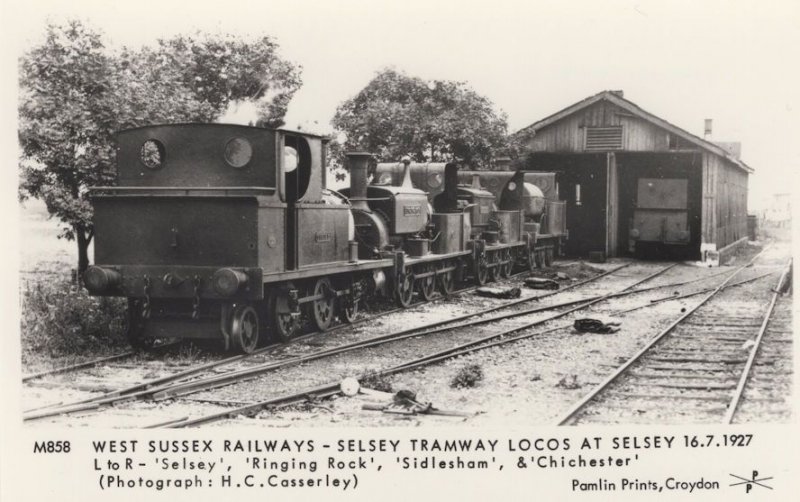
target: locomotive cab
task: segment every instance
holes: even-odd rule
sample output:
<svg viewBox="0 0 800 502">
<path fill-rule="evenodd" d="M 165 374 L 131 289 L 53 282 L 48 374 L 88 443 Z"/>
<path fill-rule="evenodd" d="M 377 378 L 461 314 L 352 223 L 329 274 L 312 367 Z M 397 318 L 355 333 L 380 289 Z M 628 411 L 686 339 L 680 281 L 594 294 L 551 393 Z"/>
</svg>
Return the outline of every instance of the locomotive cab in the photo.
<svg viewBox="0 0 800 502">
<path fill-rule="evenodd" d="M 95 263 L 85 274 L 85 284 L 93 295 L 129 297 L 129 335 L 134 345 L 149 344 L 153 339 L 167 337 L 222 338 L 225 344 L 250 353 L 258 343 L 259 323 L 262 331 L 275 316 L 268 314 L 271 290 L 267 284 L 281 281 L 286 273 L 345 262 L 352 227 L 348 202 L 324 194 L 324 165 L 326 138 L 288 131 L 219 124 L 182 124 L 144 127 L 120 132 L 117 137 L 117 186 L 92 188 L 95 234 Z"/>
</svg>

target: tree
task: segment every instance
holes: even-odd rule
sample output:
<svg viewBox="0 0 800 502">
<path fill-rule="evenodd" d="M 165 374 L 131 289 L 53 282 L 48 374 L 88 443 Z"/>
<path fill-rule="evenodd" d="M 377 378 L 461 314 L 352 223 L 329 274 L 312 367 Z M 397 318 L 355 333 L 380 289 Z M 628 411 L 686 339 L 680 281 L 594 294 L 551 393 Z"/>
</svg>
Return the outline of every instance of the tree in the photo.
<svg viewBox="0 0 800 502">
<path fill-rule="evenodd" d="M 463 82 L 437 81 L 428 82 L 391 69 L 383 69 L 356 96 L 343 102 L 337 109 L 332 124 L 336 131 L 346 137 L 344 144 L 332 144 L 332 156 L 341 163 L 345 151 L 360 150 L 376 154 L 380 160 L 391 161 L 408 154 L 414 161 L 449 161 L 457 159 L 476 167 L 490 167 L 497 155 L 508 155 L 507 123 L 505 114 L 496 112 L 491 101 L 479 95 Z"/>
<path fill-rule="evenodd" d="M 87 187 L 114 184 L 113 137 L 116 130 L 156 123 L 215 121 L 232 102 L 249 100 L 259 103 L 259 125 L 274 127 L 282 125 L 288 103 L 301 84 L 299 68 L 279 57 L 277 44 L 267 36 L 250 42 L 231 36 L 199 34 L 160 41 L 152 48 L 110 50 L 105 44 L 101 34 L 76 20 L 63 25 L 48 25 L 44 42 L 25 53 L 20 62 L 19 138 L 21 149 L 20 199 L 34 197 L 44 201 L 49 212 L 64 224 L 60 237 L 76 241 L 78 249 L 78 268 L 81 273 L 88 267 L 88 247 L 93 237 L 92 210 L 87 197 Z"/>
</svg>

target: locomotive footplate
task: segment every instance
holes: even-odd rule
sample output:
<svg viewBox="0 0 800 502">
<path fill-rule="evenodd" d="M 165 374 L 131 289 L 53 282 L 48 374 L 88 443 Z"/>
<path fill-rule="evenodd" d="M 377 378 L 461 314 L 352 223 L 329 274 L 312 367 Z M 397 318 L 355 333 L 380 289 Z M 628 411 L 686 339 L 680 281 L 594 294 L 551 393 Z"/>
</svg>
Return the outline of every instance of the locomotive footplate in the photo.
<svg viewBox="0 0 800 502">
<path fill-rule="evenodd" d="M 485 244 L 485 251 L 489 252 L 504 249 L 517 248 L 526 246 L 524 242 L 512 242 L 514 243 L 494 244 Z"/>
<path fill-rule="evenodd" d="M 434 262 L 467 256 L 471 255 L 471 251 L 465 251 L 461 252 L 458 252 L 446 254 L 430 254 L 420 257 L 406 257 L 405 262 L 406 266 L 414 265 L 416 264 Z"/>
<path fill-rule="evenodd" d="M 298 270 L 293 270 L 282 272 L 264 274 L 263 279 L 263 284 L 324 276 L 330 276 L 343 273 L 390 268 L 395 262 L 391 259 L 378 259 L 376 260 L 360 260 L 353 262 L 327 263 L 313 266 L 305 267 Z"/>
</svg>

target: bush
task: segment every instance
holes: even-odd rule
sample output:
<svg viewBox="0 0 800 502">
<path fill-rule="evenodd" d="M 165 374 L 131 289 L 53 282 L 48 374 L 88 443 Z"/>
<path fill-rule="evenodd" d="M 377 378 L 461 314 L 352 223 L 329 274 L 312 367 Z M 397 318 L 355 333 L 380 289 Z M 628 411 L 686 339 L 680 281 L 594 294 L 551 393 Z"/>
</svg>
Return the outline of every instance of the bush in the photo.
<svg viewBox="0 0 800 502">
<path fill-rule="evenodd" d="M 389 393 L 393 392 L 392 384 L 388 377 L 375 373 L 373 373 L 361 379 L 360 382 L 361 387 L 365 388 Z"/>
<path fill-rule="evenodd" d="M 456 388 L 471 388 L 477 386 L 478 383 L 483 380 L 483 372 L 481 366 L 476 364 L 472 364 L 461 368 L 456 374 L 451 383 L 451 387 Z"/>
<path fill-rule="evenodd" d="M 125 300 L 120 298 L 102 298 L 90 297 L 84 289 L 75 285 L 67 279 L 48 274 L 28 280 L 23 284 L 21 295 L 21 341 L 24 363 L 26 359 L 45 356 L 52 358 L 110 352 L 109 350 L 128 346 L 124 333 Z"/>
</svg>

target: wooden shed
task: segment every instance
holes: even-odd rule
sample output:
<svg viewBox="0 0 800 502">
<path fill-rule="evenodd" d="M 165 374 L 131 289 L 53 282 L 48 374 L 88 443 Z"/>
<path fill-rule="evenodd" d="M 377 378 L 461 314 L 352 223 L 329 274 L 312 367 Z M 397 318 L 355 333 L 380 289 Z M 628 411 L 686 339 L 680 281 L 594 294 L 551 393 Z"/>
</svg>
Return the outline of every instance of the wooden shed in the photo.
<svg viewBox="0 0 800 502">
<path fill-rule="evenodd" d="M 754 170 L 738 158 L 738 151 L 727 145 L 721 146 L 694 135 L 646 111 L 623 97 L 622 91 L 602 91 L 516 132 L 516 136 L 527 153 L 521 159 L 524 170 L 557 171 L 561 198 L 567 201 L 567 223 L 570 235 L 565 251 L 567 255 L 584 256 L 593 251 L 604 251 L 607 257 L 628 254 L 636 235 L 632 229 L 633 217 L 637 207 L 637 184 L 644 180 L 680 180 L 688 221 L 683 248 L 687 258 L 714 262 L 747 239 L 747 202 L 748 176 Z"/>
</svg>

